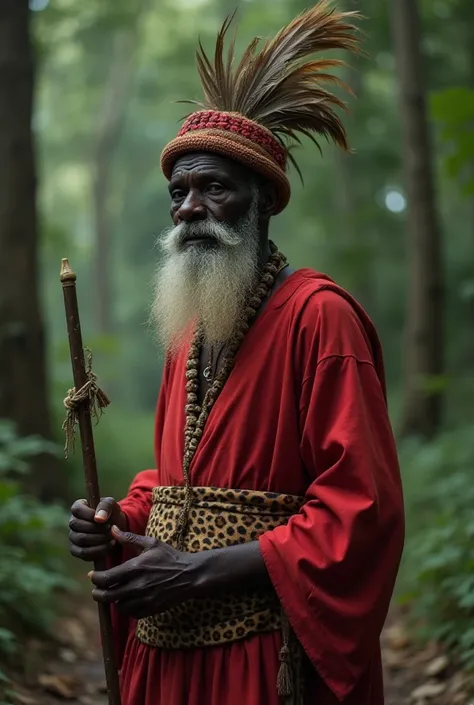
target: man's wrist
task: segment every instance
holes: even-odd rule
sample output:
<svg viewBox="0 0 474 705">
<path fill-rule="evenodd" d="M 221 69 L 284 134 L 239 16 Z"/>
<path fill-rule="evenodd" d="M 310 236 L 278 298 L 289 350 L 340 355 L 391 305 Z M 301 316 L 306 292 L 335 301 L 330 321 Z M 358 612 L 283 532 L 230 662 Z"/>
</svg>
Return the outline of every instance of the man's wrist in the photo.
<svg viewBox="0 0 474 705">
<path fill-rule="evenodd" d="M 262 557 L 258 541 L 217 549 L 213 549 L 190 554 L 191 564 L 191 569 L 193 573 L 192 583 L 196 596 L 204 596 L 221 590 L 257 587 L 271 587 L 271 582 Z"/>
<path fill-rule="evenodd" d="M 196 597 L 205 596 L 217 588 L 218 580 L 218 574 L 216 570 L 216 561 L 213 560 L 215 551 L 207 550 L 189 554 L 191 565 L 193 592 Z"/>
</svg>

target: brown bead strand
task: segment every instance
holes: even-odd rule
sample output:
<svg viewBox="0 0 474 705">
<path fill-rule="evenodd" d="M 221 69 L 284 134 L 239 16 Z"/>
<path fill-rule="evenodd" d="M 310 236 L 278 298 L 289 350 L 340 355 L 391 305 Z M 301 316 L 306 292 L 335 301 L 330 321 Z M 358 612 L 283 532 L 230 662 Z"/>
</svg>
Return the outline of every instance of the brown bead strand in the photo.
<svg viewBox="0 0 474 705">
<path fill-rule="evenodd" d="M 186 491 L 185 500 L 178 519 L 175 537 L 179 550 L 183 550 L 185 537 L 193 498 L 192 487 L 190 481 L 190 467 L 202 436 L 204 427 L 210 412 L 232 370 L 237 352 L 257 313 L 265 298 L 269 295 L 279 273 L 287 264 L 286 257 L 280 252 L 274 243 L 270 242 L 271 254 L 263 269 L 259 280 L 254 291 L 249 298 L 247 306 L 228 347 L 221 370 L 216 376 L 206 393 L 201 406 L 197 404 L 199 387 L 199 362 L 203 336 L 198 326 L 191 343 L 186 366 L 186 382 L 187 402 L 185 408 L 185 437 L 183 463 L 183 473 Z"/>
</svg>

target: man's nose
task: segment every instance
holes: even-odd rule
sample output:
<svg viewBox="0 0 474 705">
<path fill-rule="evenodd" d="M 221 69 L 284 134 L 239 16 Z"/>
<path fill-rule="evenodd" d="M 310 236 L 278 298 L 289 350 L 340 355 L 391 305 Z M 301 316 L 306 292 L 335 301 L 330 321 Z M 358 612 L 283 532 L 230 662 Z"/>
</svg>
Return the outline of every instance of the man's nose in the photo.
<svg viewBox="0 0 474 705">
<path fill-rule="evenodd" d="M 204 220 L 207 216 L 207 211 L 198 194 L 194 191 L 190 190 L 181 205 L 175 213 L 178 222 L 190 222 L 200 220 Z"/>
</svg>

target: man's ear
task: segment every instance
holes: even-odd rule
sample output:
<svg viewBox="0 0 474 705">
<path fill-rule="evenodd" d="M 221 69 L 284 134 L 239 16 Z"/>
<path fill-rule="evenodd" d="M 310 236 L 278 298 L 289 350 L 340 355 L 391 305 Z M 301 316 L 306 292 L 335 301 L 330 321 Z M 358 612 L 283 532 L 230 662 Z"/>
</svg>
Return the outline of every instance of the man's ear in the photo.
<svg viewBox="0 0 474 705">
<path fill-rule="evenodd" d="M 264 220 L 268 220 L 275 212 L 278 202 L 278 197 L 275 185 L 269 181 L 264 181 L 259 184 L 259 215 Z"/>
</svg>

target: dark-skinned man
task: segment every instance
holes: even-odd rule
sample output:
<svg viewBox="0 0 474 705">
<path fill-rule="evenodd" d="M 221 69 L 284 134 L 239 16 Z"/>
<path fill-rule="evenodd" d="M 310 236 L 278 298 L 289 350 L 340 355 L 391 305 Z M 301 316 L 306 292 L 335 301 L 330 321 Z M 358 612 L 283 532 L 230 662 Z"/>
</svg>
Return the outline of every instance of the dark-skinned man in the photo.
<svg viewBox="0 0 474 705">
<path fill-rule="evenodd" d="M 167 351 L 156 416 L 155 449 L 157 469 L 138 473 L 125 500 L 103 499 L 95 513 L 83 499 L 73 504 L 70 525 L 71 554 L 86 561 L 107 555 L 110 569 L 91 573 L 94 599 L 112 603 L 120 664 L 123 705 L 330 705 L 342 700 L 349 705 L 383 705 L 383 690 L 379 638 L 396 578 L 404 535 L 403 504 L 397 457 L 387 412 L 382 352 L 373 324 L 356 301 L 326 276 L 309 269 L 293 270 L 269 237 L 269 221 L 289 203 L 290 189 L 286 171 L 290 145 L 297 131 L 328 137 L 346 149 L 345 131 L 334 110 L 341 102 L 324 89 L 328 59 L 302 64 L 302 58 L 322 48 L 357 49 L 350 13 L 338 13 L 324 0 L 292 22 L 258 53 L 254 45 L 237 69 L 222 59 L 222 45 L 229 23 L 220 30 L 214 67 L 200 52 L 198 66 L 206 97 L 201 109 L 189 116 L 175 139 L 164 150 L 160 164 L 169 182 L 172 224 L 160 237 L 164 257 L 157 275 L 152 321 Z"/>
</svg>

